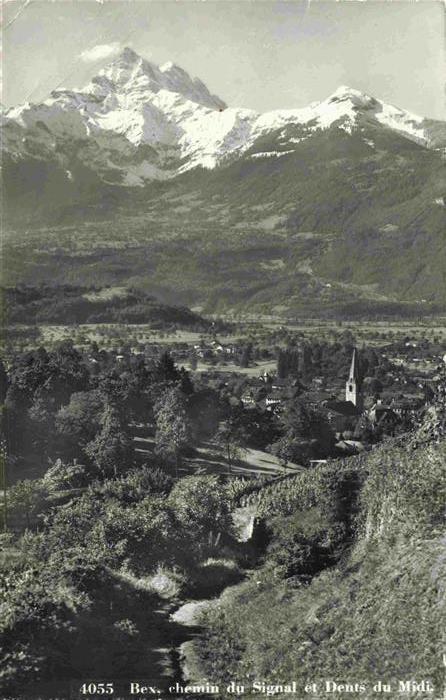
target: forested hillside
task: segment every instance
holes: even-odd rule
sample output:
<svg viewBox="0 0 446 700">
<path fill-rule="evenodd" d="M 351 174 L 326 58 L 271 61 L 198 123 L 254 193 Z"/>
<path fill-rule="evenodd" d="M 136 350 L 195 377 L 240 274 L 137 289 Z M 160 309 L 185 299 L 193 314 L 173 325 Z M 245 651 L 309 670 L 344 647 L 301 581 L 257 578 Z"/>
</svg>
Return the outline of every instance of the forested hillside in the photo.
<svg viewBox="0 0 446 700">
<path fill-rule="evenodd" d="M 110 288 L 82 287 L 63 285 L 57 286 L 23 286 L 1 290 L 6 310 L 6 319 L 9 324 L 61 324 L 70 325 L 90 323 L 151 323 L 154 327 L 165 328 L 169 327 L 205 329 L 209 328 L 210 323 L 186 307 L 174 307 L 161 303 L 142 291 L 123 288 Z"/>
</svg>

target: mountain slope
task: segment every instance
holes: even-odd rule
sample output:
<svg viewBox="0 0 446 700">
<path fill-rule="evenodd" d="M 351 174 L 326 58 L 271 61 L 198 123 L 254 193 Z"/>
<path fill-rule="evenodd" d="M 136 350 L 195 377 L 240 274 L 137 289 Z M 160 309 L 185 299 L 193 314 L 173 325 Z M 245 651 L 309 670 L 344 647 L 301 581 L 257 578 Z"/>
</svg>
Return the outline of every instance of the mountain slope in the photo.
<svg viewBox="0 0 446 700">
<path fill-rule="evenodd" d="M 324 101 L 304 109 L 275 111 L 260 116 L 251 110 L 229 109 L 202 84 L 171 63 L 159 68 L 127 50 L 80 91 L 58 91 L 42 105 L 27 105 L 7 111 L 4 121 L 4 188 L 7 217 L 12 231 L 5 230 L 6 282 L 136 285 L 168 302 L 194 304 L 210 310 L 238 307 L 290 315 L 305 313 L 337 313 L 340 309 L 375 314 L 394 309 L 420 314 L 431 304 L 446 305 L 446 221 L 444 163 L 446 123 L 423 119 L 344 86 Z"/>
<path fill-rule="evenodd" d="M 130 284 L 139 286 L 168 302 L 194 304 L 211 310 L 237 307 L 289 315 L 349 308 L 352 302 L 374 314 L 395 307 L 395 302 L 419 302 L 417 316 L 425 310 L 426 302 L 444 303 L 446 296 L 445 220 L 443 163 L 439 154 L 401 137 L 397 139 L 370 130 L 351 135 L 336 126 L 296 145 L 296 152 L 278 157 L 252 157 L 272 146 L 264 140 L 237 161 L 211 171 L 193 170 L 170 182 L 109 194 L 69 219 L 65 208 L 57 225 L 27 228 L 25 236 L 16 228 L 4 245 L 9 252 L 6 273 L 11 284 L 17 281 L 86 284 Z M 374 149 L 363 140 L 374 140 Z"/>
</svg>

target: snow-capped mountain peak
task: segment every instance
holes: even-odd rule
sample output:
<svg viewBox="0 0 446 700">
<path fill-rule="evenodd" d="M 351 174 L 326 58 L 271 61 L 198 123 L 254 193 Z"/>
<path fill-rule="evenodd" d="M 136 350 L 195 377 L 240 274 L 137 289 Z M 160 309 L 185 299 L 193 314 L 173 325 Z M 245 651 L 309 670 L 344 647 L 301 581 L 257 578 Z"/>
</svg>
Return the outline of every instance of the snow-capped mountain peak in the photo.
<svg viewBox="0 0 446 700">
<path fill-rule="evenodd" d="M 441 122 L 431 122 L 380 101 L 352 87 L 341 86 L 326 99 L 304 108 L 272 111 L 261 114 L 249 109 L 228 108 L 220 98 L 213 95 L 198 78 L 193 78 L 181 67 L 170 61 L 159 66 L 138 55 L 133 49 L 127 47 L 81 89 L 57 89 L 41 104 L 25 104 L 8 110 L 3 117 L 4 129 L 3 148 L 13 160 L 34 158 L 59 160 L 64 170 L 70 170 L 73 154 L 84 165 L 96 171 L 101 178 L 128 185 L 142 185 L 149 180 L 170 178 L 195 167 L 213 168 L 229 160 L 239 158 L 265 136 L 271 136 L 274 150 L 253 151 L 252 157 L 261 158 L 295 153 L 298 144 L 319 132 L 335 126 L 350 134 L 367 126 L 389 129 L 425 145 L 430 145 L 431 132 L 440 146 L 444 142 L 445 125 Z M 286 130 L 292 126 L 291 136 Z"/>
<path fill-rule="evenodd" d="M 344 85 L 337 88 L 333 94 L 314 109 L 319 112 L 322 110 L 326 116 L 334 112 L 338 114 L 340 118 L 345 118 L 353 127 L 364 116 L 409 138 L 428 145 L 430 137 L 426 127 L 426 119 L 390 104 L 386 103 L 356 89 Z"/>
<path fill-rule="evenodd" d="M 205 85 L 198 78 L 193 78 L 183 69 L 172 62 L 168 62 L 159 66 L 143 58 L 127 46 L 110 64 L 106 65 L 92 81 L 92 83 L 103 87 L 107 87 L 115 92 L 156 94 L 161 90 L 167 90 L 175 93 L 188 100 L 212 109 L 220 109 L 226 106 L 221 99 L 211 94 Z"/>
<path fill-rule="evenodd" d="M 159 67 L 161 72 L 168 72 L 174 70 L 172 69 L 182 70 L 178 65 L 171 61 L 167 61 L 167 62 L 163 64 Z"/>
<path fill-rule="evenodd" d="M 344 85 L 337 87 L 334 93 L 327 98 L 327 102 L 335 102 L 350 101 L 357 107 L 362 108 L 366 108 L 377 103 L 376 99 L 354 88 Z"/>
</svg>

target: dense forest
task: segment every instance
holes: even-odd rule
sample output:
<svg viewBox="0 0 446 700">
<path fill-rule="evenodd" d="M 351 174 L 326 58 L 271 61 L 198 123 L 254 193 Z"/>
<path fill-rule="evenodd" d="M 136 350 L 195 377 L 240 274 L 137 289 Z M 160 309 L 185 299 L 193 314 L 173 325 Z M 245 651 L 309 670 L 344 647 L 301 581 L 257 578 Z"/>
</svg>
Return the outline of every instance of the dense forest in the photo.
<svg viewBox="0 0 446 700">
<path fill-rule="evenodd" d="M 154 328 L 179 327 L 193 328 L 200 331 L 209 329 L 210 323 L 186 307 L 164 305 L 156 299 L 139 290 L 120 288 L 113 289 L 75 286 L 44 286 L 35 287 L 23 285 L 13 288 L 2 289 L 2 295 L 7 311 L 7 321 L 11 324 L 66 324 L 70 325 L 90 323 L 119 323 L 152 324 Z"/>
</svg>

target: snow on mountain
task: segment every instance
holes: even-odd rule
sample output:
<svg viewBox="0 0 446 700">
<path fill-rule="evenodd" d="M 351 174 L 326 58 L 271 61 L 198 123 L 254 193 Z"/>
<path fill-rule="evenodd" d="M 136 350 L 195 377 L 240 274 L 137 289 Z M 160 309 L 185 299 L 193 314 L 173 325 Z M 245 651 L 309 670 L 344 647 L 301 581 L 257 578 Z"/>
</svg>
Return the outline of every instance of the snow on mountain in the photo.
<svg viewBox="0 0 446 700">
<path fill-rule="evenodd" d="M 171 62 L 166 63 L 159 67 L 136 54 L 133 50 L 126 47 L 117 59 L 100 71 L 97 77 L 93 79 L 91 84 L 98 94 L 108 97 L 112 95 L 130 104 L 145 98 L 150 93 L 155 94 L 162 90 L 166 90 L 181 95 L 185 98 L 209 108 L 214 109 L 225 108 L 225 103 L 217 97 L 211 94 L 205 85 L 197 78 L 192 79 L 182 68 Z"/>
<path fill-rule="evenodd" d="M 3 146 L 12 159 L 33 158 L 54 158 L 69 170 L 67 159 L 73 157 L 74 149 L 79 160 L 98 172 L 101 177 L 131 186 L 144 184 L 148 180 L 169 178 L 195 167 L 212 168 L 228 160 L 238 157 L 253 146 L 258 139 L 290 125 L 300 125 L 305 128 L 302 136 L 287 140 L 288 145 L 296 144 L 318 130 L 326 129 L 335 124 L 350 134 L 365 119 L 428 146 L 430 138 L 428 126 L 433 124 L 438 139 L 439 127 L 442 135 L 444 126 L 441 122 L 432 122 L 385 103 L 349 87 L 342 86 L 325 100 L 300 109 L 276 110 L 262 114 L 246 109 L 228 108 L 220 98 L 211 94 L 204 84 L 173 63 L 156 66 L 127 47 L 118 57 L 105 67 L 82 89 L 58 89 L 44 102 L 36 105 L 28 103 L 8 110 L 3 119 L 4 127 Z"/>
<path fill-rule="evenodd" d="M 334 93 L 325 100 L 305 108 L 294 110 L 282 110 L 274 111 L 260 115 L 255 125 L 255 129 L 260 133 L 293 123 L 309 125 L 312 131 L 329 128 L 333 124 L 338 122 L 341 128 L 350 133 L 358 123 L 358 117 L 365 115 L 373 117 L 381 124 L 412 138 L 416 139 L 427 144 L 428 136 L 425 132 L 423 126 L 424 119 L 399 108 L 384 103 L 355 89 L 345 86 L 340 86 Z"/>
</svg>

